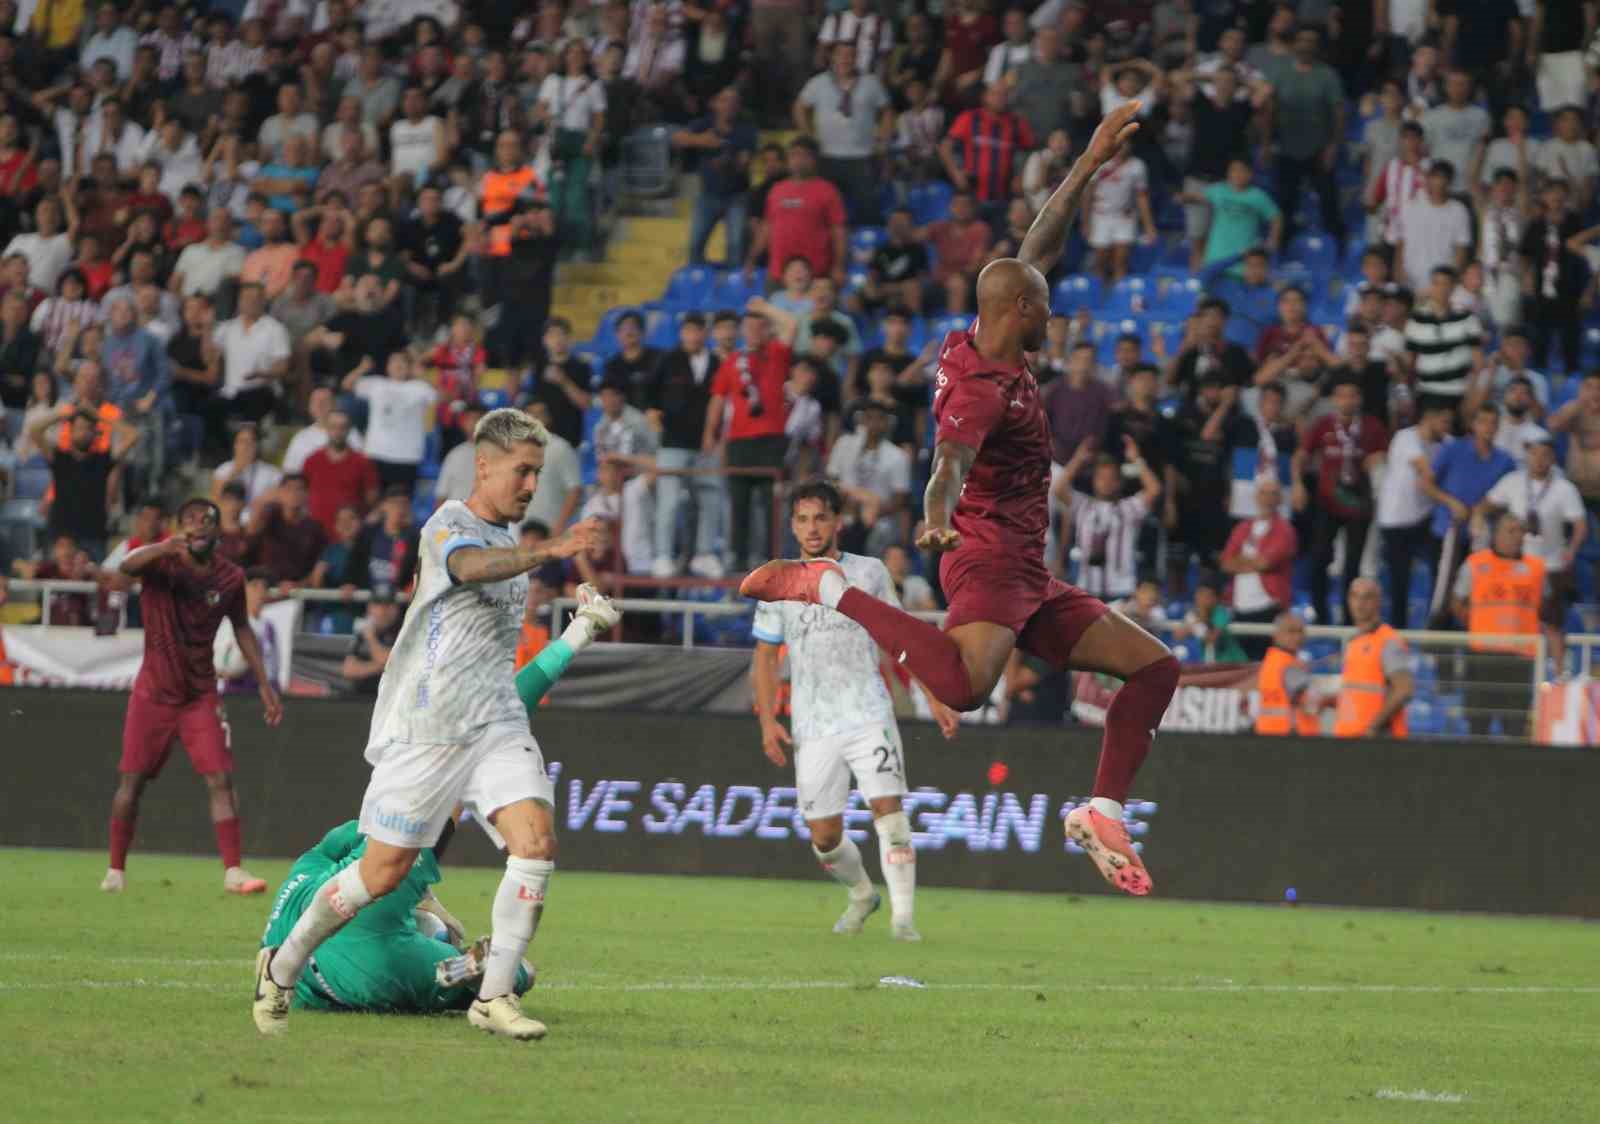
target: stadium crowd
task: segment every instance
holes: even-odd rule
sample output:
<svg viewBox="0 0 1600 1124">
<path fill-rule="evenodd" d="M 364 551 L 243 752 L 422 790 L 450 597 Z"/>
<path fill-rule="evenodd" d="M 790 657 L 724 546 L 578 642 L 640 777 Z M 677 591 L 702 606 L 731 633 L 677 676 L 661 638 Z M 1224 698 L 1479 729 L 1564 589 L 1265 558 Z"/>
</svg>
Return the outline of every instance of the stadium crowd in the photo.
<svg viewBox="0 0 1600 1124">
<path fill-rule="evenodd" d="M 938 605 L 938 569 L 914 549 L 942 333 L 970 320 L 976 272 L 1015 248 L 1103 111 L 1138 98 L 1144 125 L 1131 147 L 1095 177 L 1053 288 L 1056 314 L 1038 362 L 1054 443 L 1052 567 L 1211 660 L 1245 657 L 1227 627 L 1300 607 L 1319 623 L 1345 620 L 1341 594 L 1359 574 L 1384 575 L 1392 624 L 1464 625 L 1456 570 L 1510 512 L 1548 575 L 1539 616 L 1554 638 L 1593 588 L 1586 532 L 1600 501 L 1600 374 L 1590 334 L 1600 103 L 1589 47 L 1597 5 L 1579 0 L 1180 0 L 1037 4 L 635 0 L 458 4 L 451 0 L 222 0 L 205 7 L 0 1 L 0 385 L 7 488 L 48 508 L 36 554 L 7 561 L 22 576 L 92 576 L 116 540 L 147 541 L 182 496 L 207 490 L 222 507 L 225 551 L 277 585 L 374 590 L 382 630 L 416 567 L 418 515 L 471 487 L 470 429 L 485 407 L 509 397 L 553 433 L 526 534 L 547 535 L 588 514 L 616 520 L 607 550 L 539 576 L 536 597 L 580 581 L 718 580 L 769 556 L 773 487 L 821 472 L 847 497 L 845 548 L 884 556 L 912 608 Z M 550 310 L 561 261 L 604 257 L 640 142 L 654 138 L 698 175 L 684 267 L 655 304 L 610 312 L 588 342 Z M 720 225 L 725 260 L 705 260 Z"/>
</svg>

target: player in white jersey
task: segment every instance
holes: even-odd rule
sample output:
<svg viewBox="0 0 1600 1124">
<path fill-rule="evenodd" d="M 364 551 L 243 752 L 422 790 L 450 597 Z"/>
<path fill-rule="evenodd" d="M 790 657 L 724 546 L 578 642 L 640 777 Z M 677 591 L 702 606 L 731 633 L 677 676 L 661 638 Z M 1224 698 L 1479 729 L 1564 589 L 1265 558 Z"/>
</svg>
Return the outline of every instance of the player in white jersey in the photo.
<svg viewBox="0 0 1600 1124">
<path fill-rule="evenodd" d="M 921 940 L 914 924 L 915 855 L 910 824 L 900 799 L 907 792 L 904 753 L 885 676 L 884 655 L 860 624 L 827 607 L 797 602 L 770 602 L 758 606 L 753 631 L 757 646 L 752 672 L 765 754 L 778 766 L 786 765 L 785 744 L 794 748 L 798 800 L 819 863 L 849 892 L 848 906 L 833 928 L 836 933 L 855 934 L 881 903 L 857 847 L 843 827 L 852 774 L 874 817 L 884 877 L 889 889 L 893 938 L 908 941 Z M 791 495 L 791 526 L 805 559 L 836 559 L 851 583 L 892 604 L 899 605 L 890 575 L 878 559 L 840 552 L 836 541 L 843 497 L 832 484 L 818 479 L 798 486 Z M 793 739 L 777 719 L 778 645 L 787 644 Z M 947 738 L 955 736 L 960 716 L 928 695 L 928 701 Z"/>
<path fill-rule="evenodd" d="M 517 1040 L 542 1037 L 546 1027 L 523 1014 L 513 990 L 518 966 L 537 928 L 556 855 L 552 787 L 512 667 L 532 568 L 592 548 L 601 528 L 591 520 L 538 547 L 519 547 L 516 531 L 537 486 L 547 435 L 542 425 L 517 409 L 497 409 L 483 416 L 475 430 L 475 483 L 467 500 L 443 504 L 422 528 L 418 579 L 408 614 L 383 673 L 365 755 L 374 768 L 361 808 L 360 831 L 369 838 L 365 856 L 329 880 L 280 946 L 260 950 L 253 1016 L 259 1030 L 270 1035 L 287 1029 L 288 1000 L 313 950 L 367 905 L 400 885 L 422 849 L 433 846 L 456 805 L 464 804 L 509 857 L 494 903 L 490 954 L 477 1000 L 467 1014 L 472 1025 Z M 565 641 L 580 649 L 617 616 L 614 609 L 585 604 Z"/>
</svg>

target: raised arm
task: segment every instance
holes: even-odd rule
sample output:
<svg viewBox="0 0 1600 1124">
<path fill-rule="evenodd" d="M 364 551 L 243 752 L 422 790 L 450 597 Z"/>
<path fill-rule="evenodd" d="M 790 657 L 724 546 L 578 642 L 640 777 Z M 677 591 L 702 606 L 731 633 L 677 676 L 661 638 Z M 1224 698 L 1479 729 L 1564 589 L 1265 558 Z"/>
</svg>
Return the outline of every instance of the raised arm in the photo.
<svg viewBox="0 0 1600 1124">
<path fill-rule="evenodd" d="M 1058 261 L 1083 195 L 1094 173 L 1115 155 L 1120 148 L 1140 128 L 1137 118 L 1142 103 L 1134 99 L 1119 107 L 1102 119 L 1085 150 L 1074 163 L 1067 176 L 1043 207 L 1024 238 L 1017 257 L 1047 274 Z"/>
<path fill-rule="evenodd" d="M 459 584 L 474 584 L 502 581 L 530 571 L 550 561 L 569 558 L 587 551 L 599 543 L 602 527 L 598 519 L 587 519 L 575 525 L 563 534 L 537 547 L 520 546 L 503 548 L 463 546 L 450 552 L 446 560 L 446 567 L 452 579 Z"/>
<path fill-rule="evenodd" d="M 130 551 L 124 556 L 118 568 L 121 574 L 130 577 L 138 577 L 163 558 L 181 554 L 187 547 L 187 538 L 182 533 L 173 535 L 164 541 L 143 546 Z"/>
</svg>

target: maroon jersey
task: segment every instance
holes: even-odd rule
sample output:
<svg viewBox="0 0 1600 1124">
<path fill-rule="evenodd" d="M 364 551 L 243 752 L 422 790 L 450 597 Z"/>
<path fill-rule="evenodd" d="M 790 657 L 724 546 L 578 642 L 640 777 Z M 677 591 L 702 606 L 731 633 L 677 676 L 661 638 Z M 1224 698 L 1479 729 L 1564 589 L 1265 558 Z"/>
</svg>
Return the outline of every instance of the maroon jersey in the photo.
<svg viewBox="0 0 1600 1124">
<path fill-rule="evenodd" d="M 249 628 L 244 592 L 245 578 L 242 568 L 214 554 L 212 568 L 204 573 L 193 569 L 182 558 L 167 556 L 141 574 L 140 606 L 145 638 L 143 661 L 133 690 L 160 703 L 179 704 L 216 691 L 216 678 L 213 662 L 213 641 L 222 619 L 227 616 L 240 636 Z"/>
<path fill-rule="evenodd" d="M 1050 482 L 1050 432 L 1036 380 L 1025 364 L 1010 368 L 979 356 L 970 330 L 949 333 L 941 345 L 934 402 L 938 441 L 955 442 L 978 451 L 951 521 L 963 538 L 963 551 L 972 545 L 998 551 L 1021 551 L 1034 560 L 1041 560 L 1048 521 L 1048 493 Z"/>
</svg>

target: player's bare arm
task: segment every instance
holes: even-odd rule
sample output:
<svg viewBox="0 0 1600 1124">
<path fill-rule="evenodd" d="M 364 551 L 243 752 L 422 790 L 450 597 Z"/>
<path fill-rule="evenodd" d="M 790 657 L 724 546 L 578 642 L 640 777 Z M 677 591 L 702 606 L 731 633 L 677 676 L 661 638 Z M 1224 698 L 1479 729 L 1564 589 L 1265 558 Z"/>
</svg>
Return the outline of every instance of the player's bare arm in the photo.
<svg viewBox="0 0 1600 1124">
<path fill-rule="evenodd" d="M 258 684 L 266 722 L 270 726 L 278 725 L 282 717 L 281 700 L 272 682 L 264 661 L 258 638 L 252 628 L 235 629 L 235 636 L 240 652 Z"/>
<path fill-rule="evenodd" d="M 464 547 L 451 553 L 447 564 L 452 578 L 462 584 L 488 583 L 505 580 L 527 572 L 551 561 L 569 558 L 594 548 L 601 541 L 602 525 L 598 519 L 591 518 L 574 525 L 561 535 L 536 547 L 487 548 Z"/>
<path fill-rule="evenodd" d="M 931 468 L 930 479 L 925 491 L 924 506 L 927 527 L 917 541 L 919 549 L 943 552 L 960 547 L 961 536 L 952 526 L 952 517 L 967 476 L 977 456 L 977 449 L 957 442 L 941 441 L 936 445 Z"/>
<path fill-rule="evenodd" d="M 790 734 L 777 717 L 779 649 L 777 645 L 758 641 L 751 669 L 752 683 L 761 731 L 763 752 L 774 765 L 781 767 L 788 763 L 784 747 L 793 745 Z"/>
<path fill-rule="evenodd" d="M 1074 163 L 1067 176 L 1047 201 L 1024 238 L 1018 253 L 1019 260 L 1047 274 L 1059 260 L 1072 225 L 1094 173 L 1114 156 L 1117 152 L 1140 128 L 1137 118 L 1142 104 L 1135 100 L 1126 103 L 1105 116 L 1096 129 L 1087 148 Z"/>
<path fill-rule="evenodd" d="M 120 563 L 118 568 L 121 574 L 130 577 L 136 577 L 164 558 L 182 555 L 188 548 L 188 536 L 180 532 L 171 536 L 162 542 L 145 545 L 128 552 Z"/>
</svg>

